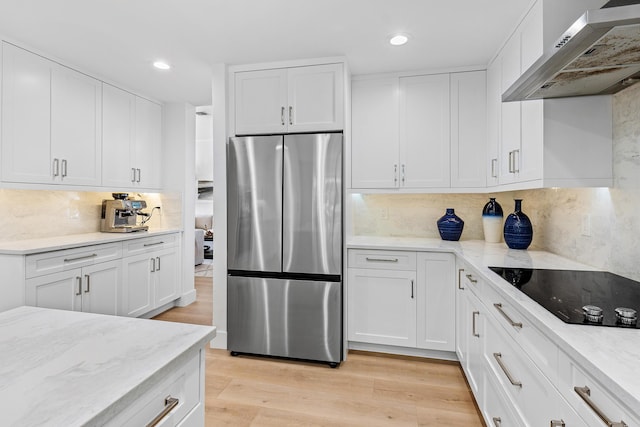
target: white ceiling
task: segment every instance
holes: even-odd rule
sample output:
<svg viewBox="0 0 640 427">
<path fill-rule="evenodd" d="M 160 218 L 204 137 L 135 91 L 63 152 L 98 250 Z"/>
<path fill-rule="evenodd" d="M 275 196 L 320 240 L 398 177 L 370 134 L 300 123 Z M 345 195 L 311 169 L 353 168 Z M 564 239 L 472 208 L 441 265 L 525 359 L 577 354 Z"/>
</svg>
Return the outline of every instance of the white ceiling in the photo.
<svg viewBox="0 0 640 427">
<path fill-rule="evenodd" d="M 210 104 L 210 65 L 215 63 L 238 64 L 331 56 L 346 56 L 353 74 L 435 69 L 487 64 L 532 0 L 177 0 L 0 0 L 0 34 L 22 45 L 47 54 L 88 73 L 165 102 L 188 102 L 195 105 Z M 393 48 L 387 41 L 389 34 L 404 31 L 412 36 L 408 45 Z M 150 63 L 161 57 L 173 65 L 172 70 L 163 72 L 153 69 Z"/>
</svg>

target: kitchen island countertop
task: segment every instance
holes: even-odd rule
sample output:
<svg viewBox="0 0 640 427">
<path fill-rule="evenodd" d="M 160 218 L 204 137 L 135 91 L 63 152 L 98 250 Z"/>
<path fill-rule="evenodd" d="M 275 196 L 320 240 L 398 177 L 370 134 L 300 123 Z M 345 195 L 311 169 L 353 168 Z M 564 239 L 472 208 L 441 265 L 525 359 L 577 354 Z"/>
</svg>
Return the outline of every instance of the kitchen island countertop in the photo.
<svg viewBox="0 0 640 427">
<path fill-rule="evenodd" d="M 454 242 L 433 238 L 414 238 L 359 236 L 351 236 L 346 239 L 347 249 L 369 249 L 444 252 L 454 253 L 470 265 L 506 299 L 520 308 L 521 312 L 543 333 L 563 351 L 577 362 L 631 410 L 636 416 L 640 417 L 640 330 L 566 324 L 488 268 L 490 266 L 498 266 L 514 268 L 532 268 L 599 271 L 600 269 L 543 251 L 509 249 L 504 243 L 487 243 L 475 240 Z"/>
<path fill-rule="evenodd" d="M 195 354 L 216 335 L 214 327 L 47 309 L 24 306 L 0 313 L 0 412 L 3 425 L 38 426 L 46 425 L 61 426 L 102 425 L 151 388 L 175 366 Z"/>
<path fill-rule="evenodd" d="M 176 233 L 183 231 L 179 229 L 155 229 L 153 230 L 132 232 L 130 233 L 118 233 L 96 232 L 40 238 L 8 241 L 0 241 L 0 255 L 24 255 L 66 249 L 75 247 L 117 242 L 147 237 Z"/>
</svg>

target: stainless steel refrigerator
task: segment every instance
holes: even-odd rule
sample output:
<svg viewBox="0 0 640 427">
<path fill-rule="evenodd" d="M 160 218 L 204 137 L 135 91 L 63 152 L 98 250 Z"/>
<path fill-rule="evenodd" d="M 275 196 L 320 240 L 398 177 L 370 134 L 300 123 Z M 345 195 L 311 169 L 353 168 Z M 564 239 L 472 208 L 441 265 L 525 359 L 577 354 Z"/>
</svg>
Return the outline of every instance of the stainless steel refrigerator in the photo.
<svg viewBox="0 0 640 427">
<path fill-rule="evenodd" d="M 342 133 L 337 133 L 231 137 L 227 145 L 228 283 L 227 298 L 228 348 L 233 354 L 244 353 L 321 361 L 336 366 L 342 359 Z"/>
</svg>

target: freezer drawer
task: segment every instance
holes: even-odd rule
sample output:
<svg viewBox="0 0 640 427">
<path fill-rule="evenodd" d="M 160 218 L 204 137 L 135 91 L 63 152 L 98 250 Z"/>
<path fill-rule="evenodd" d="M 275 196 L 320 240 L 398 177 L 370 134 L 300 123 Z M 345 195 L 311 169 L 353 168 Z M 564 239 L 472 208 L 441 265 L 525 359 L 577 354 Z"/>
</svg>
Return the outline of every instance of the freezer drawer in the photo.
<svg viewBox="0 0 640 427">
<path fill-rule="evenodd" d="M 233 352 L 286 357 L 337 363 L 341 361 L 341 282 L 331 282 L 228 276 L 228 349 Z"/>
</svg>

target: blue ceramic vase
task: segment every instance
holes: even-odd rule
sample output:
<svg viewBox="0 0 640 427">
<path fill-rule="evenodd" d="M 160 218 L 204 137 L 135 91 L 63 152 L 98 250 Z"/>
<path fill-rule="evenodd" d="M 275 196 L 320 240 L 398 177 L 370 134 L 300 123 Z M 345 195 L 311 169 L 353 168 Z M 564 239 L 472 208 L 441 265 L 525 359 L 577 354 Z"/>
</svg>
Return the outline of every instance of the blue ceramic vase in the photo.
<svg viewBox="0 0 640 427">
<path fill-rule="evenodd" d="M 437 224 L 438 229 L 440 236 L 442 240 L 453 241 L 458 241 L 462 233 L 464 225 L 464 221 L 456 215 L 453 208 L 447 208 L 445 215 L 438 219 Z"/>
<path fill-rule="evenodd" d="M 515 211 L 507 216 L 504 226 L 504 240 L 508 247 L 512 249 L 527 249 L 532 242 L 533 234 L 533 229 L 532 224 L 527 215 L 522 212 L 521 208 L 522 200 L 520 199 L 515 199 Z"/>
<path fill-rule="evenodd" d="M 498 243 L 502 241 L 503 225 L 503 211 L 501 205 L 497 202 L 495 198 L 490 198 L 490 200 L 484 207 L 482 213 L 482 219 L 485 241 L 489 243 Z"/>
</svg>

